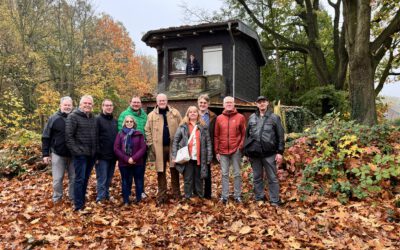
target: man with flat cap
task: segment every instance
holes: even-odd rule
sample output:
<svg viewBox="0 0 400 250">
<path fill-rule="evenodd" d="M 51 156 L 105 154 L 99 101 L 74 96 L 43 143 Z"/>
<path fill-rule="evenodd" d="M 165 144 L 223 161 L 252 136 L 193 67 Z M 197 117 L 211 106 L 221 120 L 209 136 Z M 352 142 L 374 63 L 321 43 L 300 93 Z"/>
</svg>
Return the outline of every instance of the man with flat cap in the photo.
<svg viewBox="0 0 400 250">
<path fill-rule="evenodd" d="M 269 103 L 268 99 L 264 96 L 259 96 L 256 100 L 257 111 L 250 116 L 246 133 L 246 138 L 252 137 L 260 142 L 262 149 L 262 154 L 259 156 L 248 156 L 253 170 L 253 180 L 255 197 L 256 201 L 266 201 L 266 198 L 264 188 L 264 171 L 268 179 L 270 204 L 273 206 L 279 207 L 283 204 L 279 196 L 279 182 L 277 174 L 277 168 L 282 162 L 282 157 L 284 150 L 284 129 L 282 125 L 280 117 L 276 115 L 270 110 L 268 109 Z"/>
</svg>

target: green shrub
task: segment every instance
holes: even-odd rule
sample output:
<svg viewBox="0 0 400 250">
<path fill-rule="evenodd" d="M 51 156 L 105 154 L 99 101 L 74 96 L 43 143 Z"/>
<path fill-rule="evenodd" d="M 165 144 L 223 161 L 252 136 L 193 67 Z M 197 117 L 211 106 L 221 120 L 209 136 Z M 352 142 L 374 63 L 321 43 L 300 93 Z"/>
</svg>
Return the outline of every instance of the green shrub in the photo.
<svg viewBox="0 0 400 250">
<path fill-rule="evenodd" d="M 303 132 L 305 128 L 311 124 L 317 119 L 316 115 L 311 112 L 306 108 L 305 107 L 293 106 L 281 106 L 282 113 L 285 115 L 285 126 L 286 124 L 285 131 L 287 133 L 299 133 Z"/>
<path fill-rule="evenodd" d="M 393 120 L 392 123 L 394 126 L 400 127 L 400 118 Z"/>
<path fill-rule="evenodd" d="M 34 165 L 41 160 L 41 146 L 40 141 L 41 135 L 34 132 L 23 129 L 17 131 L 9 136 L 4 140 L 0 146 L 0 177 L 6 177 L 10 178 L 19 174 L 26 171 L 30 167 Z"/>
<path fill-rule="evenodd" d="M 398 129 L 387 124 L 382 124 L 371 127 L 360 125 L 352 121 L 345 121 L 341 119 L 339 113 L 333 113 L 328 115 L 324 118 L 315 122 L 315 126 L 309 129 L 304 135 L 308 138 L 309 150 L 315 153 L 309 163 L 304 164 L 302 184 L 300 186 L 300 190 L 306 193 L 326 193 L 336 195 L 339 200 L 344 203 L 351 199 L 361 199 L 378 194 L 384 190 L 389 191 L 397 181 L 400 176 L 400 155 L 398 155 L 393 145 L 399 145 L 400 139 L 393 133 L 398 133 Z"/>
<path fill-rule="evenodd" d="M 317 87 L 310 90 L 303 95 L 297 101 L 312 112 L 320 117 L 324 116 L 325 114 L 333 112 L 335 110 L 340 112 L 346 115 L 349 113 L 350 108 L 348 98 L 348 92 L 336 90 L 333 85 L 328 85 L 330 86 Z"/>
</svg>

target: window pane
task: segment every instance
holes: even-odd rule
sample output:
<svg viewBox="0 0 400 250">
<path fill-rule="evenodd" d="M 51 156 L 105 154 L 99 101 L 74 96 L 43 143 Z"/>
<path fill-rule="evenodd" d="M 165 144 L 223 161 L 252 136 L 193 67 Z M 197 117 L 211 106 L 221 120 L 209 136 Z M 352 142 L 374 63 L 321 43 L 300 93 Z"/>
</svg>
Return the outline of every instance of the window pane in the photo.
<svg viewBox="0 0 400 250">
<path fill-rule="evenodd" d="M 170 67 L 170 73 L 171 75 L 180 74 L 185 74 L 186 72 L 187 55 L 187 51 L 185 50 L 173 50 L 175 51 L 170 51 L 169 55 L 170 55 L 169 61 Z"/>
</svg>

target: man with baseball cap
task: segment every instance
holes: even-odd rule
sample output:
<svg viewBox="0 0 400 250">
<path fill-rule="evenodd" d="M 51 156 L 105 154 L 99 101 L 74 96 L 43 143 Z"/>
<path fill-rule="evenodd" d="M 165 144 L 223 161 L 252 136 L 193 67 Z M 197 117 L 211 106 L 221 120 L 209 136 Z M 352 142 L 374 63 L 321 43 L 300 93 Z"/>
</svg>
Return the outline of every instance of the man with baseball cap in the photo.
<svg viewBox="0 0 400 250">
<path fill-rule="evenodd" d="M 254 192 L 256 201 L 266 201 L 264 189 L 264 170 L 268 179 L 270 202 L 272 206 L 280 206 L 283 204 L 279 196 L 279 182 L 277 174 L 277 168 L 282 162 L 282 157 L 284 150 L 284 130 L 279 116 L 275 115 L 272 111 L 268 110 L 269 103 L 267 98 L 264 96 L 259 96 L 256 100 L 257 111 L 250 116 L 246 133 L 246 138 L 251 137 L 259 141 L 262 147 L 262 156 L 249 156 L 249 158 L 253 171 Z"/>
</svg>

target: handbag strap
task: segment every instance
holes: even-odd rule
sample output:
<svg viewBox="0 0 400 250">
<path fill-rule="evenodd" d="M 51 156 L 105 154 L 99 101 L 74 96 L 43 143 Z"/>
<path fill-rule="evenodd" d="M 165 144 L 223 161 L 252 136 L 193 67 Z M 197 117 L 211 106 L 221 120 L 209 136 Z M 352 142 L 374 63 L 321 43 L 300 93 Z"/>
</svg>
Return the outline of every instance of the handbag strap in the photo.
<svg viewBox="0 0 400 250">
<path fill-rule="evenodd" d="M 194 136 L 197 128 L 197 125 L 194 126 L 196 127 L 194 127 L 192 132 L 188 140 L 188 146 L 191 140 Z"/>
</svg>

